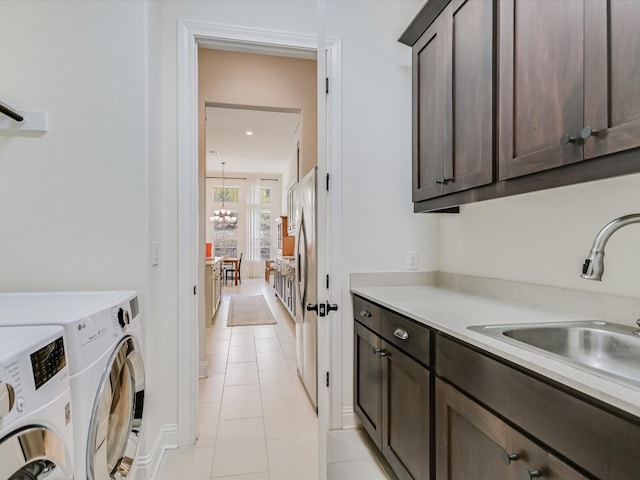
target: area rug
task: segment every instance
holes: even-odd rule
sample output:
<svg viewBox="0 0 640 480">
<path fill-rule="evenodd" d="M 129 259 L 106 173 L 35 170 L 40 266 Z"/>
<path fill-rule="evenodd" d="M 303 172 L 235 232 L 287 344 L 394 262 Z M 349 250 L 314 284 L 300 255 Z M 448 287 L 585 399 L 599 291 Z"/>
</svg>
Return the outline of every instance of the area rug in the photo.
<svg viewBox="0 0 640 480">
<path fill-rule="evenodd" d="M 244 326 L 269 325 L 277 323 L 270 311 L 265 299 L 263 295 L 249 296 L 236 295 L 230 297 L 230 307 L 227 322 L 227 326 Z"/>
</svg>

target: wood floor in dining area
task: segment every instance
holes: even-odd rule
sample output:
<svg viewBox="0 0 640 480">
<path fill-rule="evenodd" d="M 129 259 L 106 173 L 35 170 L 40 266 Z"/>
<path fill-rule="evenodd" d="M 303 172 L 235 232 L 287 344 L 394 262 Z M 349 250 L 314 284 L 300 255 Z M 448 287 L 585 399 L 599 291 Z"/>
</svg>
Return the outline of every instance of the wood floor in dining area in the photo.
<svg viewBox="0 0 640 480">
<path fill-rule="evenodd" d="M 199 437 L 194 447 L 166 451 L 154 479 L 159 480 L 186 478 L 193 480 L 225 479 L 230 480 L 318 480 L 318 421 L 296 371 L 294 324 L 275 296 L 273 288 L 261 279 L 244 279 L 241 286 L 224 286 L 221 305 L 212 325 L 205 330 L 209 377 L 200 380 L 199 417 Z M 329 479 L 336 480 L 384 480 L 388 478 L 363 440 L 361 431 L 352 429 L 328 434 Z M 264 295 L 277 325 L 227 327 L 226 322 L 231 295 Z"/>
</svg>

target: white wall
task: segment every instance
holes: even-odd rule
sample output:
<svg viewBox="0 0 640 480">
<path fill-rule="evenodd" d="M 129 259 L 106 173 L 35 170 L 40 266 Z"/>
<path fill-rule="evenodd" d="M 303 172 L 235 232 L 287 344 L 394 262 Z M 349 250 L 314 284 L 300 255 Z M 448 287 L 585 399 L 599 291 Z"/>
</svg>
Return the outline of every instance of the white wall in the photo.
<svg viewBox="0 0 640 480">
<path fill-rule="evenodd" d="M 582 264 L 590 249 L 595 235 L 608 222 L 619 216 L 640 211 L 640 174 L 621 177 L 554 189 L 463 206 L 459 215 L 444 216 L 441 220 L 441 270 L 449 272 L 467 274 L 635 297 L 640 296 L 640 225 L 631 225 L 615 233 L 606 247 L 605 272 L 602 283 L 579 279 Z"/>
<path fill-rule="evenodd" d="M 411 199 L 411 49 L 396 41 L 425 2 L 421 1 L 327 2 L 327 34 L 342 40 L 342 66 L 343 86 L 342 95 L 343 175 L 345 274 L 354 271 L 406 271 L 406 251 L 413 250 L 419 251 L 419 270 L 432 270 L 438 268 L 438 250 L 437 246 L 438 222 L 436 217 L 425 215 L 417 216 L 413 214 Z"/>
<path fill-rule="evenodd" d="M 0 290 L 135 288 L 146 294 L 147 266 L 146 63 L 144 52 L 146 7 L 142 2 L 112 3 L 6 1 L 2 3 L 0 18 L 0 56 L 2 63 L 0 78 L 0 99 L 19 109 L 45 111 L 49 116 L 49 132 L 39 135 L 19 134 L 7 131 L 0 134 Z"/>
</svg>

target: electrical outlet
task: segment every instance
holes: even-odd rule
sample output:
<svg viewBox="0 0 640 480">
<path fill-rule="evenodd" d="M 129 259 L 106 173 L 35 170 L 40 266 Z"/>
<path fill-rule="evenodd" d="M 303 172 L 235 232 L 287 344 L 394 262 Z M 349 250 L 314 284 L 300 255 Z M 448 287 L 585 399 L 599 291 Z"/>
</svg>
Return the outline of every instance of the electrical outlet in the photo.
<svg viewBox="0 0 640 480">
<path fill-rule="evenodd" d="M 415 271 L 418 270 L 418 252 L 416 251 L 408 251 L 407 254 L 407 270 L 411 270 Z"/>
</svg>

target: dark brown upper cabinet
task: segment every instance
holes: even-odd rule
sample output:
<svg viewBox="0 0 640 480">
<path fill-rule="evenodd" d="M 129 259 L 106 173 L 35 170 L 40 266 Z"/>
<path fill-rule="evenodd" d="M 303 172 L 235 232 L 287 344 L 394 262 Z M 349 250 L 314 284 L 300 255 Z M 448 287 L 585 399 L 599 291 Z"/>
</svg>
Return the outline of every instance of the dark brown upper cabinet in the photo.
<svg viewBox="0 0 640 480">
<path fill-rule="evenodd" d="M 415 202 L 472 188 L 493 182 L 493 27 L 493 3 L 489 1 L 467 0 L 453 0 L 413 46 L 413 198 Z"/>
<path fill-rule="evenodd" d="M 498 114 L 499 149 L 499 179 L 504 180 L 640 146 L 640 60 L 638 54 L 640 47 L 640 3 L 635 0 L 540 0 L 502 0 L 499 5 L 499 91 Z"/>
<path fill-rule="evenodd" d="M 585 130 L 581 132 L 584 139 L 584 158 L 588 159 L 640 147 L 640 3 L 636 0 L 585 0 L 585 7 Z"/>
<path fill-rule="evenodd" d="M 640 54 L 640 0 L 429 0 L 399 40 L 413 48 L 413 199 L 415 212 L 444 211 L 462 204 L 640 172 Z"/>
</svg>

